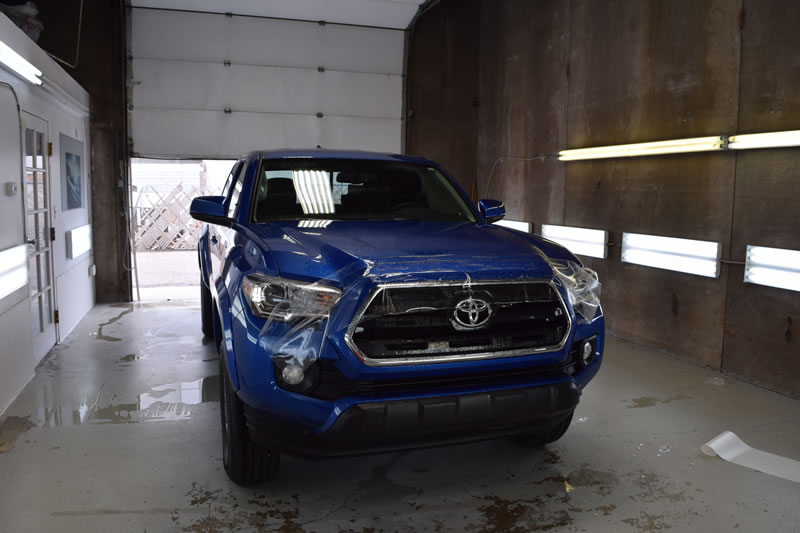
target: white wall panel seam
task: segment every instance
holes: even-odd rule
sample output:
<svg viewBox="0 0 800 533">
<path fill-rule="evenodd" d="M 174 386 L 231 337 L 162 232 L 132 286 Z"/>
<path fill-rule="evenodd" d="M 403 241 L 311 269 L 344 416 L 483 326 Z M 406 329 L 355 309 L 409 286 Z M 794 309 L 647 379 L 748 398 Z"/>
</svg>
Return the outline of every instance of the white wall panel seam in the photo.
<svg viewBox="0 0 800 533">
<path fill-rule="evenodd" d="M 404 32 L 360 28 L 332 27 L 283 20 L 239 19 L 189 13 L 144 13 L 134 10 L 131 22 L 131 51 L 134 57 L 157 57 L 162 59 L 269 64 L 273 63 L 316 68 L 321 66 L 330 69 L 374 71 L 388 71 L 394 74 L 403 75 L 403 58 Z"/>
<path fill-rule="evenodd" d="M 230 115 L 235 113 L 244 114 L 254 114 L 284 116 L 292 116 L 313 117 L 322 120 L 326 118 L 348 118 L 372 120 L 401 120 L 402 116 L 376 116 L 354 115 L 339 114 L 331 113 L 320 116 L 315 113 L 276 112 L 244 109 L 232 109 L 229 111 L 221 109 L 188 108 L 170 107 L 141 106 L 134 109 L 153 111 L 173 111 L 196 112 L 204 112 L 226 114 Z"/>
<path fill-rule="evenodd" d="M 233 67 L 249 67 L 269 69 L 275 69 L 298 70 L 318 72 L 323 75 L 326 72 L 356 74 L 378 76 L 389 76 L 402 79 L 405 76 L 393 72 L 381 71 L 371 71 L 323 67 L 323 71 L 318 70 L 321 67 L 303 66 L 297 66 L 273 64 L 264 64 L 240 62 L 232 61 L 224 62 L 213 60 L 179 59 L 131 56 L 131 61 L 147 61 L 163 63 L 183 63 L 205 65 L 220 65 L 228 68 Z"/>
</svg>

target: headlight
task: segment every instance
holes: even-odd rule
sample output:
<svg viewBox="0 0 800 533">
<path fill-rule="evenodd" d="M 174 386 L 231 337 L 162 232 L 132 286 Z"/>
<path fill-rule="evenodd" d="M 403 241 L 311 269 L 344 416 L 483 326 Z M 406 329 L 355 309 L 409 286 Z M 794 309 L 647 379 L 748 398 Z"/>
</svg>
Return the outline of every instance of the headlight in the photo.
<svg viewBox="0 0 800 533">
<path fill-rule="evenodd" d="M 310 283 L 257 274 L 246 275 L 242 283 L 242 292 L 250 308 L 255 315 L 267 319 L 288 322 L 298 318 L 312 318 L 321 319 L 327 317 L 331 309 L 338 301 L 342 294 L 339 290 L 317 283 Z"/>
<path fill-rule="evenodd" d="M 555 261 L 551 260 L 550 264 L 556 276 L 567 290 L 570 302 L 575 312 L 588 320 L 592 320 L 597 314 L 600 303 L 600 291 L 601 287 L 596 273 L 572 261 Z"/>
</svg>

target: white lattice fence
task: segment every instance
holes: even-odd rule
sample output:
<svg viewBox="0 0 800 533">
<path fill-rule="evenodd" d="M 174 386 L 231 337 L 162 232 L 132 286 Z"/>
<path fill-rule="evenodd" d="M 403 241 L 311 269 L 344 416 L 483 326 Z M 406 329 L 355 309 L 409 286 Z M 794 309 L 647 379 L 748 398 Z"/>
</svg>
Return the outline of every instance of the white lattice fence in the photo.
<svg viewBox="0 0 800 533">
<path fill-rule="evenodd" d="M 182 250 L 195 249 L 201 234 L 202 223 L 191 218 L 189 210 L 192 199 L 207 194 L 194 186 L 186 188 L 181 183 L 168 194 L 159 193 L 154 187 L 147 186 L 139 193 L 134 210 L 136 221 L 135 243 L 137 251 L 160 250 Z"/>
</svg>

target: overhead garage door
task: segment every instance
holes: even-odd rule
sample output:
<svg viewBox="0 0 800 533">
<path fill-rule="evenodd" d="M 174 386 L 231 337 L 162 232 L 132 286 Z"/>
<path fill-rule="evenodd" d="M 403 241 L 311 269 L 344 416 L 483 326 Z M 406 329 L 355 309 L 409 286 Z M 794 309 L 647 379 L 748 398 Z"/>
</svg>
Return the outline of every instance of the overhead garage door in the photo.
<svg viewBox="0 0 800 533">
<path fill-rule="evenodd" d="M 402 87 L 404 32 L 400 30 L 232 15 L 133 8 L 131 15 L 131 132 L 134 155 L 149 157 L 210 157 L 231 158 L 254 149 L 326 147 L 400 152 L 401 146 Z"/>
</svg>

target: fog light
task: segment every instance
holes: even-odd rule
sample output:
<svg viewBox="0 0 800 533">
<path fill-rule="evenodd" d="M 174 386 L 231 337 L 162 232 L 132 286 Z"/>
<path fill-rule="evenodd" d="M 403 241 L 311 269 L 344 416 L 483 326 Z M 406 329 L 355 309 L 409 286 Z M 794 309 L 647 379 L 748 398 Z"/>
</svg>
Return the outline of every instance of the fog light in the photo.
<svg viewBox="0 0 800 533">
<path fill-rule="evenodd" d="M 588 366 L 591 362 L 594 356 L 594 348 L 591 342 L 587 340 L 583 344 L 581 350 L 582 362 L 584 366 Z"/>
<path fill-rule="evenodd" d="M 289 364 L 282 369 L 281 375 L 284 382 L 289 385 L 297 385 L 304 381 L 304 371 L 302 367 L 293 364 Z"/>
</svg>

